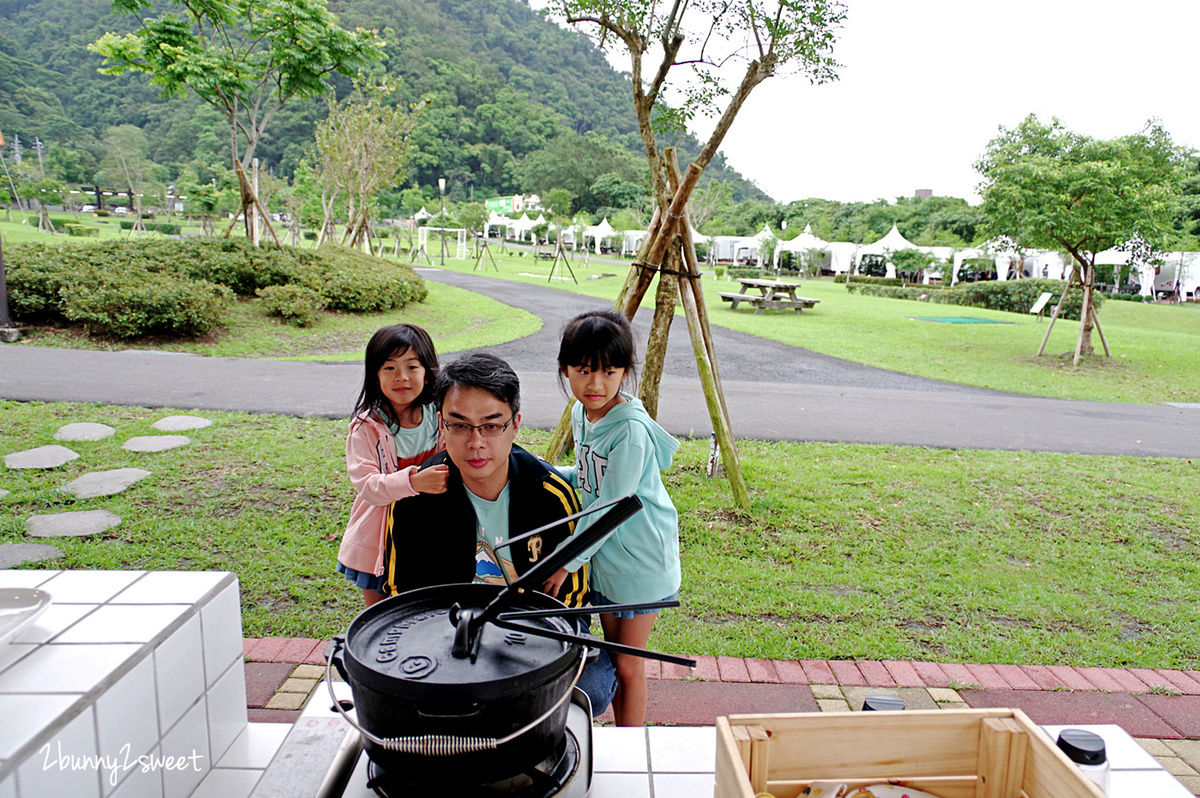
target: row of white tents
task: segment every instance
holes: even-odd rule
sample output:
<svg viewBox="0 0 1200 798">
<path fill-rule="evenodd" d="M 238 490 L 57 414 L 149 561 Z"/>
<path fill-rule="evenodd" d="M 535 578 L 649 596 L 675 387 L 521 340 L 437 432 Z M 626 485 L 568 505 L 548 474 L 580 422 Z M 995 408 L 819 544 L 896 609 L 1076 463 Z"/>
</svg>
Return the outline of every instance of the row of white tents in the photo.
<svg viewBox="0 0 1200 798">
<path fill-rule="evenodd" d="M 1021 253 L 1001 247 L 959 248 L 944 246 L 918 246 L 906 239 L 895 224 L 886 235 L 873 243 L 827 242 L 814 235 L 808 225 L 799 236 L 788 240 L 778 239 L 766 225 L 755 236 L 706 236 L 691 228 L 692 242 L 707 244 L 709 263 L 754 263 L 779 269 L 784 253 L 792 253 L 797 261 L 811 254 L 816 256 L 822 270 L 838 274 L 853 273 L 868 254 L 888 258 L 891 252 L 912 248 L 932 255 L 952 269 L 947 281 L 943 265 L 925 269 L 924 281 L 938 280 L 954 283 L 964 262 L 971 260 L 991 260 L 998 280 L 1027 277 L 1069 278 L 1073 266 L 1059 252 L 1034 250 Z M 1180 290 L 1200 297 L 1200 252 L 1173 252 L 1164 254 L 1159 265 L 1147 264 L 1139 265 L 1129 280 L 1139 284 L 1141 293 L 1147 295 L 1174 288 L 1177 282 Z M 574 225 L 560 231 L 564 246 L 592 248 L 598 255 L 605 248 L 625 255 L 636 254 L 646 236 L 645 230 L 616 231 L 605 218 L 599 225 Z M 534 219 L 523 213 L 517 220 L 492 212 L 485 229 L 485 237 L 493 229 L 504 229 L 504 237 L 521 241 L 532 240 L 532 229 L 548 222 L 542 213 Z M 1113 248 L 1096 255 L 1097 265 L 1125 266 L 1129 262 L 1130 254 Z M 771 249 L 774 244 L 772 264 L 763 263 L 763 254 Z M 888 262 L 888 276 L 895 276 L 895 266 Z"/>
</svg>

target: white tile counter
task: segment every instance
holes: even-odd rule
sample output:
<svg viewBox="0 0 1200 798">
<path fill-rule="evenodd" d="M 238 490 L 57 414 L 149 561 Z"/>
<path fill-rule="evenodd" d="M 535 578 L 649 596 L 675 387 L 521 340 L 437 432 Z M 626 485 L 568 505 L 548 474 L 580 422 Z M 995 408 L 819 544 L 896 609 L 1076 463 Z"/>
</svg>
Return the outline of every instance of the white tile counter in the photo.
<svg viewBox="0 0 1200 798">
<path fill-rule="evenodd" d="M 188 798 L 247 725 L 239 594 L 236 576 L 221 572 L 79 571 L 2 570 L 0 587 L 35 587 L 51 594 L 51 607 L 0 650 L 0 798 L 42 798 L 60 795 L 100 798 Z"/>
</svg>

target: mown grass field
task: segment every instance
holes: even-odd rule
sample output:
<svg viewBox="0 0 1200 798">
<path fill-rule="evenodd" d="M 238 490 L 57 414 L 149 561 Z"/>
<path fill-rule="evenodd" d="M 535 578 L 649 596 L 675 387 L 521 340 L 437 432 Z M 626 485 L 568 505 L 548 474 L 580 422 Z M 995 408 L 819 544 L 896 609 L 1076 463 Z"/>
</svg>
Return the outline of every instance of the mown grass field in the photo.
<svg viewBox="0 0 1200 798">
<path fill-rule="evenodd" d="M 1200 667 L 1199 490 L 1198 465 L 1178 460 L 822 444 L 742 442 L 741 456 L 753 500 L 749 511 L 736 510 L 726 482 L 706 477 L 707 440 L 685 441 L 666 483 L 680 511 L 684 580 L 681 609 L 662 613 L 650 645 L 679 653 L 789 658 L 862 658 L 1180 668 Z M 245 635 L 324 637 L 343 630 L 360 609 L 361 597 L 332 569 L 353 494 L 342 463 L 345 422 L 235 413 L 203 413 L 215 424 L 189 433 L 194 442 L 175 452 L 137 455 L 119 447 L 130 436 L 153 433 L 151 422 L 177 411 L 83 405 L 0 402 L 0 454 L 49 443 L 60 424 L 86 419 L 115 427 L 112 439 L 71 445 L 82 457 L 54 471 L 0 471 L 0 485 L 13 492 L 2 500 L 0 543 L 24 541 L 24 520 L 34 513 L 106 508 L 122 516 L 123 523 L 97 538 L 56 540 L 66 557 L 42 568 L 230 569 L 241 581 Z M 89 470 L 142 467 L 154 474 L 120 495 L 77 502 L 56 488 Z M 544 449 L 548 433 L 525 429 L 517 440 L 536 452 Z"/>
</svg>

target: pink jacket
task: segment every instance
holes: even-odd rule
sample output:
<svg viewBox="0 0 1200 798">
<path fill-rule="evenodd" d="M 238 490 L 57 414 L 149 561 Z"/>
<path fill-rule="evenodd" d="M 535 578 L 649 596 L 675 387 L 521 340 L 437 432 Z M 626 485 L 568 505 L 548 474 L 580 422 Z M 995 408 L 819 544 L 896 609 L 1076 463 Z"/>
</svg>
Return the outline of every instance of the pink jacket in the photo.
<svg viewBox="0 0 1200 798">
<path fill-rule="evenodd" d="M 349 475 L 356 492 L 349 521 L 338 554 L 338 561 L 348 568 L 378 576 L 384 570 L 384 542 L 387 518 L 393 501 L 415 495 L 417 491 L 411 486 L 411 477 L 418 465 L 434 453 L 436 449 L 421 455 L 412 461 L 399 461 L 395 441 L 389 429 L 370 413 L 362 413 L 352 421 L 346 444 L 346 462 Z"/>
</svg>

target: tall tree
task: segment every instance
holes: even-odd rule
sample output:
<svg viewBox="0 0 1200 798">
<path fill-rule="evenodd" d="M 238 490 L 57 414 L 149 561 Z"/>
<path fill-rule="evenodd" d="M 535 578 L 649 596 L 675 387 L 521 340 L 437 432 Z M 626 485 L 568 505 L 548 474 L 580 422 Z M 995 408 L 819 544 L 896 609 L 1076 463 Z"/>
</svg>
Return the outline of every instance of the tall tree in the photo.
<svg viewBox="0 0 1200 798">
<path fill-rule="evenodd" d="M 382 84 L 359 84 L 354 95 L 340 103 L 331 102 L 327 118 L 317 127 L 316 138 L 320 170 L 325 178 L 326 186 L 345 198 L 347 225 L 342 243 L 357 247 L 364 245 L 373 253 L 369 226 L 375 196 L 380 190 L 395 187 L 405 179 L 412 152 L 412 132 L 424 104 L 406 109 L 398 105 L 387 105 L 384 101 L 395 89 Z M 326 210 L 322 238 L 330 227 L 331 205 L 323 200 Z"/>
<path fill-rule="evenodd" d="M 731 126 L 753 89 L 778 72 L 791 69 L 818 83 L 834 79 L 837 65 L 831 56 L 836 31 L 845 15 L 845 7 L 836 0 L 555 0 L 550 4 L 568 23 L 580 27 L 602 47 L 621 46 L 630 56 L 631 90 L 638 131 L 648 163 L 658 213 L 617 303 L 630 319 L 635 314 L 656 273 L 660 275 L 655 312 L 644 363 L 640 394 L 650 413 L 655 416 L 667 337 L 680 289 L 697 362 L 715 432 L 737 502 L 748 506 L 749 497 L 738 466 L 698 281 L 686 274 L 695 269 L 695 254 L 686 225 L 686 205 L 701 174 L 713 160 Z M 659 133 L 682 137 L 695 114 L 719 117 L 713 131 L 676 186 L 672 186 L 675 157 L 660 146 Z M 722 67 L 735 61 L 745 64 L 739 80 L 727 82 Z M 549 453 L 560 443 L 557 434 Z M 676 93 L 669 103 L 668 90 Z"/>
<path fill-rule="evenodd" d="M 140 28 L 121 37 L 109 32 L 88 47 L 105 57 L 103 71 L 116 76 L 132 70 L 146 72 L 165 97 L 183 96 L 189 89 L 224 115 L 230 125 L 230 151 L 239 181 L 248 234 L 252 234 L 255 207 L 261 210 L 249 173 L 257 147 L 270 120 L 290 98 L 317 96 L 327 91 L 326 77 L 335 72 L 351 72 L 366 67 L 378 57 L 378 43 L 369 31 L 350 32 L 340 28 L 323 0 L 169 0 L 168 6 L 183 15 L 169 12 L 158 18 L 146 18 L 152 0 L 113 0 L 113 12 L 134 16 Z"/>
<path fill-rule="evenodd" d="M 1098 322 L 1093 302 L 1096 253 L 1116 247 L 1128 248 L 1135 259 L 1166 248 L 1179 204 L 1179 187 L 1184 157 L 1158 122 L 1151 121 L 1140 133 L 1109 140 L 1095 139 L 1067 130 L 1056 117 L 1046 124 L 1031 114 L 1012 130 L 1001 128 L 1001 134 L 991 141 L 975 168 L 984 176 L 981 191 L 986 233 L 991 237 L 1004 235 L 1028 247 L 1065 250 L 1075 260 L 1072 281 L 1082 285 L 1083 303 L 1074 363 L 1093 354 L 1091 335 Z"/>
</svg>

